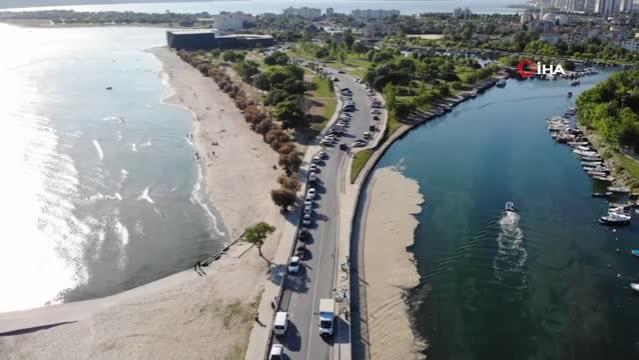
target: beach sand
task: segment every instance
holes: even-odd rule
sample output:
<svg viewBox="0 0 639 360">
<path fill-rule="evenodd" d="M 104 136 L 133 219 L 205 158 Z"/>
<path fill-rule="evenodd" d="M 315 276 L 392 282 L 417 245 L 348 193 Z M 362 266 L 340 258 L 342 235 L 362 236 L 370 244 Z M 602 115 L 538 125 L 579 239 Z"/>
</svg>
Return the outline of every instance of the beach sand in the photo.
<svg viewBox="0 0 639 360">
<path fill-rule="evenodd" d="M 204 268 L 204 273 L 197 274 L 192 268 L 134 289 L 109 297 L 23 311 L 0 314 L 0 333 L 66 322 L 70 323 L 36 331 L 0 337 L 0 359 L 65 359 L 242 359 L 254 321 L 255 311 L 267 278 L 267 264 L 249 244 L 240 242 L 219 260 Z M 237 238 L 247 226 L 260 221 L 267 221 L 278 229 L 266 242 L 263 251 L 266 257 L 272 257 L 277 248 L 284 220 L 270 198 L 270 190 L 276 187 L 279 171 L 272 167 L 277 164 L 277 154 L 262 142 L 260 135 L 253 133 L 230 98 L 221 92 L 210 78 L 206 78 L 166 49 L 153 49 L 153 53 L 164 63 L 164 71 L 176 93 L 165 101 L 189 108 L 195 117 L 195 144 L 206 169 L 207 191 L 213 204 L 221 214 L 230 239 Z M 266 323 L 269 319 L 259 318 Z"/>
<path fill-rule="evenodd" d="M 368 200 L 366 208 L 364 231 L 364 265 L 366 286 L 366 296 L 368 319 L 368 327 L 371 358 L 388 360 L 399 359 L 419 359 L 418 351 L 425 347 L 424 342 L 416 338 L 413 333 L 406 303 L 404 297 L 405 290 L 413 288 L 418 285 L 420 278 L 413 261 L 413 255 L 405 249 L 414 243 L 413 233 L 418 224 L 415 215 L 419 213 L 424 199 L 419 191 L 417 182 L 404 176 L 396 168 L 384 168 L 375 171 L 369 185 Z"/>
</svg>

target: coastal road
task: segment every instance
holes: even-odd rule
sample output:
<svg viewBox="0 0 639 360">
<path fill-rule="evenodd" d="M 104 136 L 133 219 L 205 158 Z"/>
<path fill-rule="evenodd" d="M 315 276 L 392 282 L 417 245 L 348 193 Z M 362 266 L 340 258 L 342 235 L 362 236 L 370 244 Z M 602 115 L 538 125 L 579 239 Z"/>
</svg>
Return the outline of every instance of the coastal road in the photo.
<svg viewBox="0 0 639 360">
<path fill-rule="evenodd" d="M 326 148 L 328 157 L 320 163 L 318 178 L 315 186 L 317 190 L 313 217 L 314 223 L 309 229 L 313 240 L 306 246 L 307 250 L 303 263 L 304 267 L 299 274 L 288 276 L 285 285 L 285 290 L 282 296 L 281 309 L 289 313 L 289 327 L 285 336 L 274 337 L 273 343 L 281 343 L 290 359 L 333 359 L 333 341 L 340 341 L 339 330 L 333 337 L 323 338 L 319 336 L 319 303 L 321 298 L 333 298 L 337 263 L 336 252 L 339 230 L 339 193 L 344 191 L 346 183 L 346 165 L 349 154 L 339 149 L 339 144 L 344 143 L 350 146 L 353 141 L 362 138 L 364 132 L 369 131 L 369 125 L 379 125 L 371 118 L 371 99 L 362 85 L 356 82 L 352 75 L 340 74 L 336 70 L 327 69 L 330 77 L 337 77 L 339 88 L 348 88 L 352 90 L 356 109 L 352 114 L 350 126 L 336 145 Z M 336 329 L 343 327 L 337 319 Z"/>
</svg>

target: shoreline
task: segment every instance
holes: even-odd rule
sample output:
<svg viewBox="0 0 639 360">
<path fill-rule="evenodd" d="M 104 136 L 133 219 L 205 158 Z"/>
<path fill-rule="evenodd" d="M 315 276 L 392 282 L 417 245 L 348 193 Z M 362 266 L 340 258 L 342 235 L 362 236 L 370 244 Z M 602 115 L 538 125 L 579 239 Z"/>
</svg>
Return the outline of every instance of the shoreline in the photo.
<svg viewBox="0 0 639 360">
<path fill-rule="evenodd" d="M 422 210 L 424 198 L 416 181 L 404 176 L 396 166 L 379 169 L 373 173 L 365 190 L 367 197 L 362 207 L 361 244 L 362 249 L 363 277 L 366 282 L 366 313 L 370 359 L 393 359 L 424 358 L 419 352 L 427 347 L 426 341 L 415 333 L 411 325 L 411 317 L 406 299 L 406 292 L 419 284 L 420 278 L 413 255 L 407 248 L 414 244 L 414 232 L 419 223 L 416 217 Z M 379 267 L 384 263 L 393 265 L 390 267 Z"/>
<path fill-rule="evenodd" d="M 107 297 L 0 314 L 0 346 L 3 350 L 1 359 L 5 358 L 58 359 L 168 358 L 199 359 L 218 353 L 222 358 L 241 358 L 247 348 L 255 314 L 268 278 L 266 262 L 258 256 L 256 247 L 240 241 L 225 249 L 224 256 L 216 257 L 198 272 L 192 268 L 120 293 Z M 230 240 L 240 237 L 246 227 L 257 221 L 267 221 L 278 229 L 265 243 L 263 251 L 267 258 L 272 257 L 278 247 L 285 220 L 270 199 L 270 191 L 279 173 L 271 166 L 277 163 L 276 155 L 248 126 L 230 98 L 219 90 L 213 81 L 205 77 L 166 48 L 158 48 L 151 51 L 162 64 L 162 76 L 168 75 L 170 91 L 162 101 L 189 109 L 193 113 L 195 151 L 202 153 L 200 159 L 208 197 L 222 217 Z M 205 156 L 211 152 L 215 152 L 214 156 Z M 252 179 L 261 179 L 259 184 Z"/>
</svg>

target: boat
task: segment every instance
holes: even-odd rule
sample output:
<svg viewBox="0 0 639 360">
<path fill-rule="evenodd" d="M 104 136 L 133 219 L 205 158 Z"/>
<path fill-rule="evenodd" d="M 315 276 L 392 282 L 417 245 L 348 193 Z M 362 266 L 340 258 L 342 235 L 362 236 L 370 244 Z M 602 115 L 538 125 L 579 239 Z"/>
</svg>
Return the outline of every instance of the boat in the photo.
<svg viewBox="0 0 639 360">
<path fill-rule="evenodd" d="M 572 86 L 576 86 L 580 85 L 580 81 L 579 80 L 576 80 L 572 81 L 570 85 Z"/>
<path fill-rule="evenodd" d="M 631 283 L 630 286 L 632 289 L 638 292 L 639 292 L 639 283 Z"/>
<path fill-rule="evenodd" d="M 596 152 L 592 151 L 587 151 L 576 149 L 572 151 L 574 153 L 581 156 L 590 157 L 597 157 L 601 156 Z"/>
<path fill-rule="evenodd" d="M 587 171 L 587 174 L 594 177 L 606 177 L 607 175 L 607 173 L 606 172 L 594 171 Z"/>
<path fill-rule="evenodd" d="M 502 88 L 506 86 L 507 82 L 504 80 L 502 79 L 498 81 L 495 85 L 496 86 Z"/>
<path fill-rule="evenodd" d="M 514 203 L 509 201 L 505 203 L 505 211 L 508 212 L 516 212 L 516 209 L 514 207 Z"/>
<path fill-rule="evenodd" d="M 611 186 L 607 188 L 607 190 L 616 193 L 629 193 L 630 191 L 627 187 L 621 186 Z"/>
<path fill-rule="evenodd" d="M 603 197 L 607 197 L 612 196 L 613 193 L 611 192 L 607 192 L 603 193 L 595 192 L 596 193 L 592 193 L 591 196 L 596 198 Z"/>
<path fill-rule="evenodd" d="M 631 254 L 635 256 L 639 257 L 639 250 L 633 250 L 635 249 L 631 250 Z"/>
<path fill-rule="evenodd" d="M 631 216 L 619 213 L 612 211 L 608 211 L 608 215 L 600 217 L 599 222 L 599 223 L 609 225 L 626 225 L 630 224 Z"/>
<path fill-rule="evenodd" d="M 567 116 L 568 115 L 576 115 L 577 111 L 576 112 L 576 108 L 572 107 L 570 108 L 566 111 Z"/>
<path fill-rule="evenodd" d="M 580 156 L 580 157 L 582 161 L 595 162 L 602 162 L 602 160 L 603 160 L 601 156 Z"/>
<path fill-rule="evenodd" d="M 110 86 L 105 88 L 107 89 L 105 90 L 112 90 L 112 87 Z"/>
<path fill-rule="evenodd" d="M 611 182 L 615 181 L 615 178 L 611 176 L 605 176 L 595 175 L 591 175 L 594 180 L 596 180 L 606 182 Z"/>
<path fill-rule="evenodd" d="M 573 94 L 572 92 L 568 92 L 567 95 L 568 98 L 571 98 Z"/>
<path fill-rule="evenodd" d="M 601 165 L 603 163 L 600 161 L 581 161 L 581 165 L 584 166 L 592 166 L 592 167 Z"/>
</svg>

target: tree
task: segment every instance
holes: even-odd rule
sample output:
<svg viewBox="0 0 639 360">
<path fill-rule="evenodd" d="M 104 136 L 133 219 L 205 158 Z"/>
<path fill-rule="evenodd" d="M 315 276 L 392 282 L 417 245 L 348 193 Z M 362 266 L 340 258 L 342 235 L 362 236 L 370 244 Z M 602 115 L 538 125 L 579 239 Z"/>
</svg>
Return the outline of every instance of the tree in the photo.
<svg viewBox="0 0 639 360">
<path fill-rule="evenodd" d="M 264 58 L 264 63 L 268 65 L 284 65 L 288 64 L 289 60 L 289 58 L 287 54 L 283 52 L 279 51 L 276 51 L 269 55 Z"/>
<path fill-rule="evenodd" d="M 245 231 L 243 236 L 244 240 L 257 246 L 258 250 L 259 256 L 263 258 L 266 262 L 270 264 L 269 260 L 265 258 L 262 252 L 262 247 L 266 238 L 276 230 L 275 227 L 265 222 L 261 222 L 249 227 Z"/>
<path fill-rule="evenodd" d="M 248 81 L 251 77 L 259 73 L 259 68 L 257 63 L 253 61 L 249 60 L 244 60 L 239 62 L 234 66 L 238 74 L 244 81 Z"/>
<path fill-rule="evenodd" d="M 388 109 L 393 110 L 395 109 L 397 105 L 396 94 L 396 89 L 394 85 L 390 83 L 388 83 L 384 86 L 383 91 L 383 95 Z"/>
<path fill-rule="evenodd" d="M 270 82 L 268 74 L 260 73 L 253 78 L 253 83 L 258 89 L 265 90 L 269 90 L 270 88 Z"/>
<path fill-rule="evenodd" d="M 286 212 L 290 206 L 294 205 L 296 200 L 296 196 L 294 192 L 290 190 L 282 189 L 276 189 L 271 191 L 271 196 L 274 203 L 282 208 L 282 211 Z"/>
<path fill-rule="evenodd" d="M 282 124 L 285 129 L 294 128 L 299 128 L 303 127 L 308 124 L 304 121 L 305 117 L 304 112 L 297 103 L 296 101 L 292 100 L 287 100 L 277 104 L 274 113 L 275 117 L 282 122 Z"/>
</svg>

